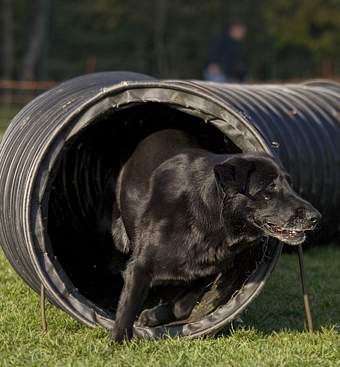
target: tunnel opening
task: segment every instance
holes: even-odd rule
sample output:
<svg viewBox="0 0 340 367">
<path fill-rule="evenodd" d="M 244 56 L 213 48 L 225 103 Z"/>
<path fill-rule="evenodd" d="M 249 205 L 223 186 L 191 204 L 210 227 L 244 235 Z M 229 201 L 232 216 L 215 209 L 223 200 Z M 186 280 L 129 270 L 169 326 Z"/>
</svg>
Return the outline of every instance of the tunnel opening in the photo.
<svg viewBox="0 0 340 367">
<path fill-rule="evenodd" d="M 185 112 L 173 106 L 162 103 L 146 102 L 126 105 L 122 108 L 113 108 L 97 114 L 90 123 L 65 144 L 52 176 L 48 205 L 48 232 L 53 252 L 72 285 L 76 287 L 94 309 L 109 319 L 114 319 L 115 311 L 123 283 L 122 272 L 130 254 L 123 254 L 115 249 L 112 239 L 99 236 L 97 224 L 97 210 L 102 197 L 105 184 L 111 175 L 117 176 L 122 166 L 130 156 L 140 141 L 152 133 L 164 129 L 180 129 L 194 136 L 202 147 L 215 153 L 238 153 L 242 150 L 213 125 L 196 115 Z M 266 242 L 262 242 L 237 256 L 233 266 L 224 276 L 218 275 L 206 285 L 206 291 L 200 303 L 196 306 L 188 319 L 181 322 L 193 322 L 201 319 L 225 302 L 239 290 L 261 260 L 265 251 Z M 160 302 L 174 297 L 184 286 L 159 286 L 152 289 L 144 308 L 150 308 Z"/>
</svg>

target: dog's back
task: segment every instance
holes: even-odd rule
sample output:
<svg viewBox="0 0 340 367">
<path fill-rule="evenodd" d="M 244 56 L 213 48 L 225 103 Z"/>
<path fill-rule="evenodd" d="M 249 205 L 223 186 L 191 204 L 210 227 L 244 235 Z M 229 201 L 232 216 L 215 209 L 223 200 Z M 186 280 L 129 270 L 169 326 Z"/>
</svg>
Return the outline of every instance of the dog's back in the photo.
<svg viewBox="0 0 340 367">
<path fill-rule="evenodd" d="M 144 197 L 146 197 L 149 189 L 150 179 L 156 169 L 166 161 L 189 149 L 199 149 L 197 142 L 191 137 L 179 130 L 167 129 L 152 134 L 139 143 L 132 155 L 122 168 L 117 179 L 112 176 L 108 181 L 105 188 L 103 202 L 98 213 L 98 218 L 99 228 L 101 233 L 110 233 L 117 249 L 127 254 L 131 249 L 130 241 L 128 233 L 131 235 L 134 230 L 134 223 Z M 124 219 L 122 216 L 122 211 L 124 214 Z"/>
<path fill-rule="evenodd" d="M 155 133 L 149 136 L 139 144 L 130 158 L 124 166 L 121 171 L 117 181 L 116 194 L 117 205 L 119 209 L 124 215 L 123 222 L 129 237 L 134 235 L 137 219 L 141 215 L 139 212 L 150 197 L 151 185 L 158 171 L 159 180 L 159 190 L 166 189 L 165 186 L 171 185 L 171 181 L 175 186 L 174 177 L 169 171 L 184 169 L 180 164 L 174 164 L 168 169 L 163 165 L 172 159 L 181 155 L 181 153 L 186 153 L 191 149 L 199 149 L 198 145 L 193 138 L 178 130 L 173 130 L 167 129 Z M 114 232 L 120 231 L 120 228 L 115 227 Z M 121 227 L 120 223 L 117 224 Z"/>
<path fill-rule="evenodd" d="M 120 187 L 123 181 L 126 183 L 132 183 L 138 181 L 138 187 L 140 191 L 147 191 L 149 180 L 154 170 L 167 160 L 191 148 L 199 148 L 199 147 L 195 140 L 180 130 L 175 130 L 167 129 L 151 134 L 140 143 L 122 169 L 118 178 L 117 191 L 117 198 L 120 199 Z"/>
</svg>

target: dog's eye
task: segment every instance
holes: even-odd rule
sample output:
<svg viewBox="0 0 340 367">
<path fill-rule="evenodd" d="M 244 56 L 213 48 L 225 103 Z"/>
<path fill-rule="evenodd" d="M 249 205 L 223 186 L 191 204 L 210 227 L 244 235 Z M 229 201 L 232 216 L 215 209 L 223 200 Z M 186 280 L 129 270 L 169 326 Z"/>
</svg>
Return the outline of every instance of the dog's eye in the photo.
<svg viewBox="0 0 340 367">
<path fill-rule="evenodd" d="M 264 200 L 268 201 L 272 199 L 272 196 L 270 194 L 266 193 L 264 193 L 263 196 Z"/>
<path fill-rule="evenodd" d="M 275 191 L 273 192 L 278 191 L 278 187 L 276 183 L 271 183 L 268 187 L 268 189 L 271 191 Z"/>
</svg>

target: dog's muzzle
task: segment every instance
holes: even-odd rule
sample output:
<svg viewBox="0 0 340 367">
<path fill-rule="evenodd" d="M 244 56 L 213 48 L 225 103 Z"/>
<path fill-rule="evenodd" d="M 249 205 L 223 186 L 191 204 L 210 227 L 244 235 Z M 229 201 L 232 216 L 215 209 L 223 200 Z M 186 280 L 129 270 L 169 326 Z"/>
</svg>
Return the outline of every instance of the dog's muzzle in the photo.
<svg viewBox="0 0 340 367">
<path fill-rule="evenodd" d="M 321 218 L 321 214 L 315 210 L 311 211 L 309 215 L 305 217 L 303 221 L 300 221 L 300 225 L 291 226 L 280 226 L 276 224 L 269 222 L 265 222 L 262 227 L 266 235 L 276 238 L 285 243 L 292 245 L 296 245 L 300 244 L 304 242 L 306 238 L 305 232 L 308 231 L 314 230 L 318 223 Z"/>
<path fill-rule="evenodd" d="M 265 223 L 263 227 L 265 234 L 269 236 L 274 237 L 285 243 L 292 245 L 296 245 L 300 244 L 304 242 L 306 238 L 305 231 L 300 229 L 290 228 L 289 229 L 280 227 L 272 223 Z"/>
</svg>

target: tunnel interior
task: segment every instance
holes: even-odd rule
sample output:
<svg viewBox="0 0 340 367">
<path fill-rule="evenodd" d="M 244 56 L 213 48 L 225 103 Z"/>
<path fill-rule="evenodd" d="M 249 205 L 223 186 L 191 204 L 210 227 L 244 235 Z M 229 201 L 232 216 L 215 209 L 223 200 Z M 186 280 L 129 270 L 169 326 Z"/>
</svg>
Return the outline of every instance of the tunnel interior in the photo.
<svg viewBox="0 0 340 367">
<path fill-rule="evenodd" d="M 97 223 L 97 211 L 102 197 L 105 184 L 111 175 L 117 176 L 121 167 L 130 156 L 139 142 L 148 135 L 159 130 L 171 128 L 183 130 L 196 137 L 202 147 L 216 153 L 236 153 L 242 151 L 217 128 L 203 119 L 192 114 L 184 112 L 173 105 L 152 102 L 130 104 L 120 109 L 112 108 L 96 115 L 93 121 L 65 144 L 52 174 L 48 204 L 48 213 L 47 230 L 53 252 L 68 278 L 69 283 L 74 285 L 89 302 L 108 317 L 113 319 L 123 282 L 122 271 L 130 255 L 121 253 L 115 248 L 111 238 L 104 238 L 99 235 Z M 198 320 L 211 312 L 237 292 L 248 277 L 252 273 L 263 256 L 265 243 L 261 241 L 257 246 L 243 252 L 236 258 L 233 266 L 223 277 L 219 275 L 206 285 L 206 292 L 201 301 L 194 309 L 190 317 L 185 322 Z M 152 289 L 145 306 L 150 308 L 161 300 L 174 297 L 181 287 L 177 286 L 159 286 Z"/>
</svg>

